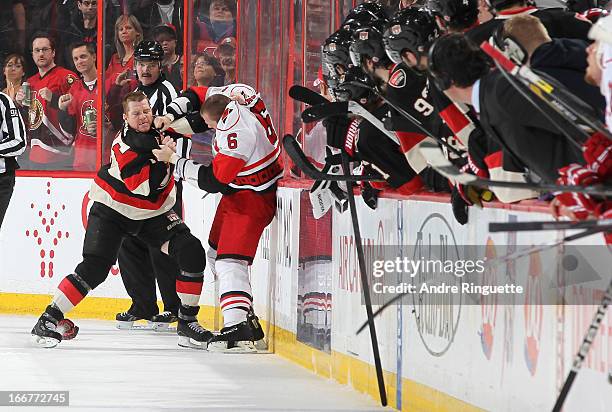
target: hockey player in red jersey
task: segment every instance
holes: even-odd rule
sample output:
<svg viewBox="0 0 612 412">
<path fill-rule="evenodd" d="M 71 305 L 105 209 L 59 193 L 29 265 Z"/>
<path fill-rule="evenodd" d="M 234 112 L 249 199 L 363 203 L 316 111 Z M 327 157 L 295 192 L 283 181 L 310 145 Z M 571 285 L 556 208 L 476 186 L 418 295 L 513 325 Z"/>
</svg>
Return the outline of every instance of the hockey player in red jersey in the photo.
<svg viewBox="0 0 612 412">
<path fill-rule="evenodd" d="M 214 94 L 207 97 L 200 111 L 203 119 L 216 133 L 213 143 L 214 158 L 211 166 L 204 166 L 176 155 L 172 143 L 167 139 L 167 145 L 154 153 L 158 159 L 176 164 L 176 173 L 184 179 L 211 193 L 223 192 L 209 236 L 210 249 L 208 254 L 212 267 L 220 282 L 220 304 L 223 312 L 224 326 L 219 335 L 213 336 L 208 343 L 208 351 L 255 351 L 254 342 L 264 337 L 252 309 L 252 296 L 247 267 L 252 263 L 261 234 L 274 217 L 276 206 L 276 181 L 282 177 L 281 147 L 265 105 L 257 94 L 246 94 L 247 86 L 240 89 L 245 93 L 237 93 L 232 96 L 240 102 L 232 101 L 226 94 Z"/>
<path fill-rule="evenodd" d="M 40 168 L 49 170 L 69 168 L 73 140 L 73 136 L 61 131 L 58 118 L 57 99 L 62 95 L 66 94 L 70 88 L 78 79 L 74 73 L 62 67 L 56 65 L 54 61 L 56 52 L 54 40 L 47 34 L 41 32 L 34 35 L 32 42 L 32 55 L 39 72 L 27 79 L 31 89 L 31 99 L 27 124 L 29 131 L 29 138 L 31 145 L 29 160 Z M 23 106 L 25 95 L 22 88 L 16 95 L 16 101 L 19 106 Z"/>
<path fill-rule="evenodd" d="M 133 92 L 126 95 L 123 101 L 125 125 L 112 144 L 110 163 L 100 168 L 90 191 L 90 197 L 94 202 L 89 214 L 88 223 L 83 246 L 83 259 L 74 272 L 61 281 L 51 303 L 39 319 L 31 332 L 36 344 L 46 347 L 54 347 L 63 339 L 56 327 L 67 312 L 80 303 L 90 291 L 102 283 L 107 277 L 110 269 L 117 258 L 118 251 L 123 239 L 128 235 L 136 236 L 150 246 L 161 250 L 176 259 L 180 268 L 176 283 L 176 288 L 181 300 L 178 325 L 179 345 L 203 347 L 212 336 L 210 332 L 200 326 L 196 317 L 199 310 L 198 304 L 202 288 L 205 263 L 205 252 L 200 242 L 172 209 L 175 202 L 176 191 L 173 176 L 173 169 L 169 164 L 156 161 L 151 151 L 159 147 L 161 137 L 152 127 L 152 111 L 146 96 L 141 92 Z"/>
</svg>

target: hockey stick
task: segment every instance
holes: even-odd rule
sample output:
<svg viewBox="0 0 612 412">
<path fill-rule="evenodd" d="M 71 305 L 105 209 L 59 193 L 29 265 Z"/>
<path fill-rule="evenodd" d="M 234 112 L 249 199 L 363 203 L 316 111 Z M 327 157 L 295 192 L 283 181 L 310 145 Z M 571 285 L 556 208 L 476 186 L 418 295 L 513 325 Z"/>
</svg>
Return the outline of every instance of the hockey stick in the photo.
<svg viewBox="0 0 612 412">
<path fill-rule="evenodd" d="M 568 186 L 542 183 L 538 184 L 534 184 L 521 182 L 512 182 L 491 180 L 462 172 L 448 160 L 440 149 L 437 144 L 425 141 L 420 144 L 420 149 L 423 155 L 434 169 L 444 176 L 463 185 L 473 185 L 481 187 L 502 187 L 518 189 L 525 189 L 537 191 L 566 192 L 574 192 L 606 197 L 612 196 L 612 187 L 600 185 L 588 186 Z"/>
<path fill-rule="evenodd" d="M 399 140 L 394 132 L 388 130 L 384 127 L 383 123 L 366 109 L 358 103 L 353 101 L 349 101 L 345 102 L 329 102 L 309 107 L 302 112 L 302 121 L 305 123 L 309 123 L 321 120 L 331 116 L 344 115 L 351 113 L 360 116 L 370 123 L 392 140 L 395 144 L 400 145 Z"/>
<path fill-rule="evenodd" d="M 378 175 L 365 175 L 361 176 L 351 175 L 337 175 L 324 173 L 320 171 L 309 161 L 296 140 L 292 135 L 288 134 L 283 137 L 283 145 L 287 153 L 294 163 L 310 178 L 316 180 L 355 182 L 360 181 L 383 181 L 384 179 Z"/>
<path fill-rule="evenodd" d="M 612 302 L 612 281 L 611 281 L 598 308 L 576 355 L 573 362 L 572 367 L 563 385 L 558 397 L 552 410 L 554 412 L 560 412 L 580 368 L 590 349 L 590 347 L 597 334 L 600 325 L 606 313 L 608 305 Z"/>
<path fill-rule="evenodd" d="M 362 241 L 360 231 L 356 207 L 354 192 L 354 182 L 351 180 L 347 180 L 347 190 L 350 212 L 355 240 L 355 245 L 357 252 L 361 283 L 368 322 L 373 353 L 380 398 L 382 406 L 387 406 L 387 401 L 386 390 L 380 356 L 373 313 L 367 273 Z M 348 154 L 343 153 L 342 158 L 342 164 L 346 178 L 351 177 Z"/>
<path fill-rule="evenodd" d="M 549 221 L 515 222 L 493 223 L 489 223 L 489 232 L 505 232 L 528 231 L 566 230 L 602 228 L 612 230 L 612 219 L 603 219 L 601 220 L 589 220 L 576 222 L 566 221 Z"/>
<path fill-rule="evenodd" d="M 557 88 L 528 67 L 518 65 L 508 58 L 499 50 L 487 42 L 483 42 L 480 47 L 488 55 L 507 72 L 516 77 L 536 95 L 568 120 L 574 124 L 581 120 L 583 124 L 600 133 L 612 139 L 612 136 L 603 123 L 598 118 L 587 111 L 579 109 L 582 107 L 589 107 L 583 101 L 568 91 L 562 88 Z M 586 131 L 582 129 L 577 125 L 577 129 L 583 134 L 590 136 Z M 550 100 L 545 97 L 546 95 Z"/>
<path fill-rule="evenodd" d="M 295 100 L 304 103 L 311 105 L 315 105 L 327 103 L 330 101 L 315 91 L 299 85 L 293 85 L 289 90 L 289 96 Z"/>
<path fill-rule="evenodd" d="M 378 90 L 363 83 L 356 81 L 350 81 L 348 84 L 363 88 L 377 95 L 382 100 L 402 116 L 414 124 L 421 132 L 444 146 L 451 152 L 460 157 L 464 155 L 455 148 L 450 145 L 443 139 L 435 135 L 425 128 L 421 122 L 401 107 L 395 102 L 391 101 L 380 93 Z"/>
<path fill-rule="evenodd" d="M 541 252 L 556 247 L 564 243 L 576 240 L 596 234 L 611 229 L 606 227 L 603 228 L 595 227 L 573 235 L 567 236 L 560 240 L 549 244 L 538 245 L 514 252 L 510 254 L 493 259 L 487 261 L 487 267 L 494 266 L 497 261 L 499 263 L 511 260 L 515 260 L 521 257 L 535 253 Z M 384 310 L 411 292 L 406 292 L 397 295 L 381 306 L 377 311 L 373 313 L 374 318 L 378 317 Z M 361 333 L 370 322 L 366 321 L 357 329 L 356 334 L 357 335 Z M 532 222 L 524 222 L 528 224 Z"/>
</svg>

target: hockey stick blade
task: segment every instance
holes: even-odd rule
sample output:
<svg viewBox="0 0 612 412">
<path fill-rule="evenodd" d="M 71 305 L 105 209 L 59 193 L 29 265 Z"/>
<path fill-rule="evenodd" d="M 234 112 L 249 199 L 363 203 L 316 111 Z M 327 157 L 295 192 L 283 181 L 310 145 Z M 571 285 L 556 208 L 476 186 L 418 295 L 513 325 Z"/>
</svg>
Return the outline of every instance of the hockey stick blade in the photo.
<svg viewBox="0 0 612 412">
<path fill-rule="evenodd" d="M 340 115 L 347 115 L 349 112 L 349 107 L 348 102 L 328 102 L 316 105 L 306 108 L 302 113 L 302 121 L 305 123 L 309 123 L 321 120 L 331 116 Z"/>
<path fill-rule="evenodd" d="M 440 149 L 436 143 L 424 141 L 420 145 L 420 150 L 431 166 L 441 174 L 451 180 L 464 185 L 472 185 L 482 187 L 501 187 L 519 189 L 525 189 L 537 191 L 566 192 L 575 192 L 598 196 L 607 197 L 612 196 L 612 187 L 599 185 L 595 186 L 567 186 L 552 184 L 534 184 L 522 182 L 517 182 L 499 181 L 482 178 L 462 172 L 448 160 Z"/>
<path fill-rule="evenodd" d="M 489 232 L 506 232 L 529 231 L 565 230 L 581 229 L 604 228 L 608 227 L 612 231 L 612 219 L 604 219 L 600 220 L 589 220 L 577 222 L 565 221 L 543 221 L 519 222 L 489 223 Z"/>
<path fill-rule="evenodd" d="M 299 85 L 293 85 L 289 90 L 289 96 L 295 100 L 304 103 L 311 105 L 316 105 L 326 103 L 330 101 L 315 91 Z"/>
<path fill-rule="evenodd" d="M 350 181 L 354 182 L 361 181 L 383 181 L 383 177 L 376 175 L 365 175 L 361 176 L 349 175 L 339 175 L 327 174 L 320 171 L 310 162 L 293 136 L 288 134 L 283 137 L 283 145 L 287 153 L 294 163 L 310 178 L 315 180 L 338 181 Z"/>
</svg>

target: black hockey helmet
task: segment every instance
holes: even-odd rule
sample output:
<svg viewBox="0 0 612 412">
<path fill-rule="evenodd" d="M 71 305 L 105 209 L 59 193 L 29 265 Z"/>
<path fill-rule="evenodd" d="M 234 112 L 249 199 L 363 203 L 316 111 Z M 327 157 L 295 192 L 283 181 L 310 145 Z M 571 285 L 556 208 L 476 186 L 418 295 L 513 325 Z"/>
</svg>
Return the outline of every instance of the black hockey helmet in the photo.
<svg viewBox="0 0 612 412">
<path fill-rule="evenodd" d="M 368 11 L 375 15 L 379 19 L 388 19 L 389 16 L 385 7 L 379 3 L 374 1 L 367 1 L 357 6 L 354 10 L 363 10 Z"/>
<path fill-rule="evenodd" d="M 427 55 L 428 49 L 435 39 L 441 35 L 441 31 L 437 24 L 434 14 L 431 11 L 424 8 L 406 8 L 394 14 L 388 25 L 383 38 L 385 50 L 388 56 L 394 63 L 398 64 L 402 62 L 401 54 L 406 50 L 412 52 L 419 61 L 421 56 Z"/>
<path fill-rule="evenodd" d="M 343 74 L 337 70 L 341 67 L 344 72 L 351 66 L 351 61 L 349 53 L 349 48 L 352 42 L 352 36 L 350 32 L 344 29 L 340 29 L 326 39 L 322 46 L 322 51 L 321 55 L 322 59 L 322 65 L 327 72 L 332 76 L 340 76 Z"/>
<path fill-rule="evenodd" d="M 364 6 L 371 3 L 365 3 L 358 6 L 354 9 L 350 11 L 344 21 L 341 25 L 345 30 L 352 31 L 360 25 L 366 24 L 376 20 L 387 20 L 388 17 L 385 11 L 379 12 L 375 11 L 374 7 L 368 6 Z"/>
<path fill-rule="evenodd" d="M 361 25 L 353 31 L 353 41 L 349 49 L 352 64 L 360 68 L 364 57 L 368 57 L 372 59 L 376 65 L 387 66 L 390 62 L 385 52 L 383 41 L 383 34 L 386 27 L 386 20 L 375 20 L 365 25 Z"/>
<path fill-rule="evenodd" d="M 367 104 L 379 98 L 378 95 L 367 89 L 350 83 L 353 82 L 357 82 L 362 83 L 374 89 L 375 84 L 367 74 L 359 67 L 353 67 L 355 66 L 349 68 L 344 77 L 343 82 L 338 85 L 334 90 L 334 95 L 338 101 L 347 101 L 352 100 L 360 103 L 361 104 Z"/>
<path fill-rule="evenodd" d="M 476 23 L 479 14 L 478 5 L 478 0 L 431 0 L 428 4 L 428 8 L 440 15 L 449 27 L 459 29 L 465 29 L 470 27 Z"/>
<path fill-rule="evenodd" d="M 164 54 L 162 46 L 158 42 L 147 40 L 142 40 L 136 47 L 134 51 L 134 60 L 160 61 L 160 63 L 163 59 Z"/>
<path fill-rule="evenodd" d="M 529 1 L 521 0 L 486 0 L 489 6 L 492 10 L 500 11 L 506 9 L 511 6 L 524 3 L 529 3 Z"/>
</svg>

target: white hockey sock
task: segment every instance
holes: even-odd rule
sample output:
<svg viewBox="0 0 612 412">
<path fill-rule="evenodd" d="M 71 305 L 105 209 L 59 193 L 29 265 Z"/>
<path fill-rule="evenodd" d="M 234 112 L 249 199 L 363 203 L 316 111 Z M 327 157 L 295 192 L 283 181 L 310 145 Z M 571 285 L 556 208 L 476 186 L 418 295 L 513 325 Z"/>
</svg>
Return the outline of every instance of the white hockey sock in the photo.
<svg viewBox="0 0 612 412">
<path fill-rule="evenodd" d="M 248 276 L 248 266 L 246 261 L 231 259 L 223 259 L 216 262 L 217 273 L 219 280 L 220 304 L 224 320 L 224 327 L 232 326 L 246 320 L 247 311 L 252 307 L 252 296 L 251 287 Z"/>
</svg>

